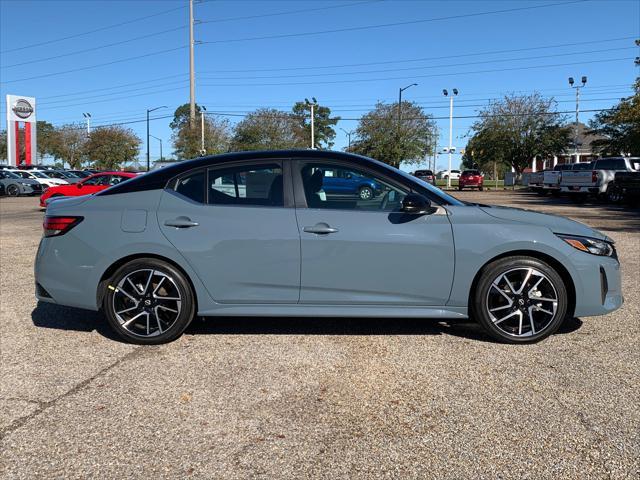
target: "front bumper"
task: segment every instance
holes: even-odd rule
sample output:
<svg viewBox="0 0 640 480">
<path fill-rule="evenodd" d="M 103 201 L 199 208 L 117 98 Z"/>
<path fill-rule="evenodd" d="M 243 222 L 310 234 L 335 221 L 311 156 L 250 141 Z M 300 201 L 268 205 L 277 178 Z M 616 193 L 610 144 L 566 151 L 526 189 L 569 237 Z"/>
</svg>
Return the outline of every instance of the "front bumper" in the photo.
<svg viewBox="0 0 640 480">
<path fill-rule="evenodd" d="M 617 259 L 610 257 L 601 257 L 580 252 L 576 252 L 572 258 L 578 279 L 575 283 L 576 291 L 576 303 L 574 315 L 578 317 L 583 316 L 590 316 L 603 315 L 616 310 L 622 306 L 624 301 L 622 289 L 620 264 Z"/>
</svg>

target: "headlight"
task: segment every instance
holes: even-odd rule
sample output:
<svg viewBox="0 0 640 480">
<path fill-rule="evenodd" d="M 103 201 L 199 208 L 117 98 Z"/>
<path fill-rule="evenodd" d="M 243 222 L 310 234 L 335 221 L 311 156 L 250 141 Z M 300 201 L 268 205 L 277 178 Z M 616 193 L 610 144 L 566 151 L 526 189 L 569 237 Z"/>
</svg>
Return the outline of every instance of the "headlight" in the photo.
<svg viewBox="0 0 640 480">
<path fill-rule="evenodd" d="M 584 252 L 600 256 L 616 257 L 614 245 L 610 243 L 602 240 L 586 237 L 558 234 L 557 236 L 573 247 Z"/>
<path fill-rule="evenodd" d="M 29 187 L 33 184 L 31 184 L 27 182 L 20 182 L 23 186 L 27 186 Z"/>
</svg>

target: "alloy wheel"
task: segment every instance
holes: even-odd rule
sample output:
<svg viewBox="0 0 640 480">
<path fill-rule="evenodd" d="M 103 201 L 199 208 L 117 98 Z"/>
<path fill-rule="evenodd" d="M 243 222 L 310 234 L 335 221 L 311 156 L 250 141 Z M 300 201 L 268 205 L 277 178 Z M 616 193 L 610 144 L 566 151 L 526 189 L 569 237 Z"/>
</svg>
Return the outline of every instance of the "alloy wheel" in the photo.
<svg viewBox="0 0 640 480">
<path fill-rule="evenodd" d="M 170 329 L 179 318 L 182 307 L 182 297 L 179 289 L 173 278 L 160 270 L 152 269 L 138 269 L 124 276 L 114 289 L 114 294 L 112 300 L 112 307 L 116 318 L 122 328 L 131 334 L 142 337 L 151 337 L 160 335 Z"/>
<path fill-rule="evenodd" d="M 7 187 L 7 194 L 10 196 L 19 196 L 19 188 L 17 185 L 13 184 L 12 184 Z"/>
<path fill-rule="evenodd" d="M 522 267 L 511 269 L 498 275 L 493 281 L 487 293 L 486 300 L 486 308 L 490 319 L 496 327 L 507 335 L 520 338 L 536 335 L 548 328 L 556 316 L 559 301 L 556 288 L 547 276 L 535 268 Z"/>
<path fill-rule="evenodd" d="M 363 200 L 367 200 L 371 199 L 372 195 L 372 191 L 367 187 L 363 187 L 360 191 L 360 198 Z"/>
</svg>

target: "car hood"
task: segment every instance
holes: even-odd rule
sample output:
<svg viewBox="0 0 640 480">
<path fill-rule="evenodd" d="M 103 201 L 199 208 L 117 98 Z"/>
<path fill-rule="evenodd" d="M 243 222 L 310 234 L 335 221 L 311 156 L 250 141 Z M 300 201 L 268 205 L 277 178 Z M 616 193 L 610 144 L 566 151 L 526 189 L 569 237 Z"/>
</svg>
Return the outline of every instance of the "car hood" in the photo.
<svg viewBox="0 0 640 480">
<path fill-rule="evenodd" d="M 41 183 L 33 179 L 23 178 L 20 179 L 14 179 L 18 182 L 25 184 L 35 185 L 39 185 Z"/>
<path fill-rule="evenodd" d="M 609 241 L 613 241 L 604 234 L 581 223 L 558 215 L 541 213 L 523 209 L 499 206 L 479 205 L 482 210 L 489 215 L 504 220 L 547 227 L 555 233 L 561 233 L 595 238 Z"/>
</svg>

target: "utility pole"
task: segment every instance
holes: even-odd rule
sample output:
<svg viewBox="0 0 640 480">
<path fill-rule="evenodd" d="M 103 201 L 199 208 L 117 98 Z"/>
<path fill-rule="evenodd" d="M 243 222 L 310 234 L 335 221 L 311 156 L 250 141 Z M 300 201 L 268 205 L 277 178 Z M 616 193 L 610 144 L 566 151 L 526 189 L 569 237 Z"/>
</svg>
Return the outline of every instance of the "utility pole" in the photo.
<svg viewBox="0 0 640 480">
<path fill-rule="evenodd" d="M 195 101 L 195 78 L 194 55 L 194 29 L 193 6 L 193 0 L 189 0 L 189 34 L 190 40 L 189 44 L 190 84 L 190 128 L 194 129 L 196 116 Z"/>
<path fill-rule="evenodd" d="M 341 128 L 341 129 L 348 137 L 348 149 L 350 149 L 351 145 L 351 135 L 355 132 L 353 131 L 346 131 L 346 130 Z"/>
<path fill-rule="evenodd" d="M 90 134 L 90 126 L 91 114 L 89 113 L 83 113 L 83 117 L 86 119 L 87 129 L 87 136 L 91 135 Z"/>
<path fill-rule="evenodd" d="M 205 142 L 204 138 L 205 114 L 206 108 L 203 106 L 201 106 L 201 113 L 200 111 L 201 117 L 201 150 L 200 154 L 203 156 L 206 155 Z"/>
<path fill-rule="evenodd" d="M 397 168 L 400 169 L 400 164 L 402 160 L 400 152 L 401 152 L 401 135 L 402 113 L 402 92 L 407 89 L 413 86 L 417 86 L 417 83 L 414 83 L 402 88 L 399 88 L 398 111 L 397 139 L 398 157 L 398 163 Z"/>
<path fill-rule="evenodd" d="M 160 160 L 163 160 L 163 143 L 162 139 L 153 135 L 151 135 L 149 136 L 159 141 L 160 151 Z"/>
<path fill-rule="evenodd" d="M 584 87 L 587 82 L 587 77 L 582 75 L 581 81 L 582 85 L 574 85 L 574 81 L 573 77 L 569 77 L 568 81 L 570 86 L 576 90 L 576 106 L 575 117 L 574 140 L 574 148 L 575 162 L 578 163 L 580 162 L 580 154 L 578 148 L 578 136 L 579 114 L 579 99 L 580 89 Z"/>
<path fill-rule="evenodd" d="M 448 97 L 450 98 L 450 111 L 449 134 L 448 162 L 447 183 L 447 188 L 451 188 L 451 181 L 452 159 L 452 153 L 453 147 L 452 143 L 453 127 L 453 98 L 458 95 L 458 90 L 455 88 L 452 89 L 452 95 Z M 448 96 L 448 92 L 445 88 L 443 91 L 444 96 Z"/>
<path fill-rule="evenodd" d="M 315 149 L 315 137 L 314 108 L 318 105 L 317 101 L 315 97 L 312 97 L 312 102 L 305 98 L 305 102 L 309 107 L 310 105 L 310 111 L 311 119 L 310 117 L 311 137 L 311 149 Z"/>
</svg>

